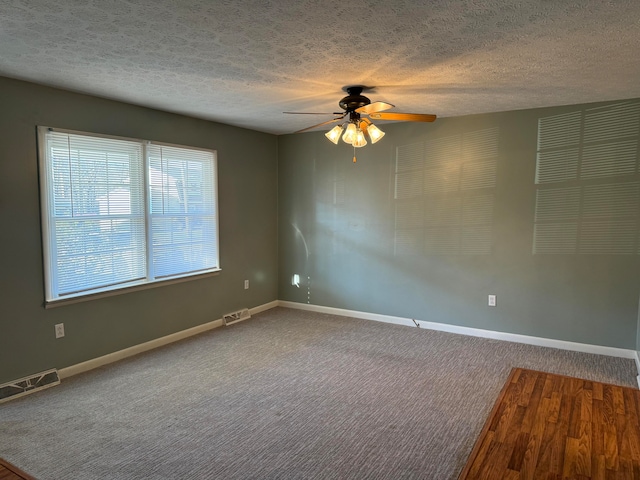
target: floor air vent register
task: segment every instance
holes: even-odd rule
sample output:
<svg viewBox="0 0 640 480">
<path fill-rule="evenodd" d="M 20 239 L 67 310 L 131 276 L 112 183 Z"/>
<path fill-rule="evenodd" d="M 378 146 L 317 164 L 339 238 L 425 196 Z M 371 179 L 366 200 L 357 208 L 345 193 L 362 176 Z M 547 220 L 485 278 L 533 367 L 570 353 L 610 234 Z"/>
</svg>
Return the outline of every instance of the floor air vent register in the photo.
<svg viewBox="0 0 640 480">
<path fill-rule="evenodd" d="M 251 318 L 251 314 L 247 308 L 245 308 L 234 312 L 228 313 L 223 315 L 223 320 L 225 325 L 228 326 L 235 323 Z"/>
<path fill-rule="evenodd" d="M 61 382 L 56 369 L 46 371 L 0 385 L 0 403 L 10 400 L 57 385 Z"/>
</svg>

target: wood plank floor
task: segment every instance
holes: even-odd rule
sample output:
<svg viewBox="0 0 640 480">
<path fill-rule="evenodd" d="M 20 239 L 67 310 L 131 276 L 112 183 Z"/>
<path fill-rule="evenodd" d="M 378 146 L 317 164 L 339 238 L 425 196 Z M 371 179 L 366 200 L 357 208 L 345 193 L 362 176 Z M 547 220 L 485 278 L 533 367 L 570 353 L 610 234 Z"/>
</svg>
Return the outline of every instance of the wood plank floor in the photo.
<svg viewBox="0 0 640 480">
<path fill-rule="evenodd" d="M 15 466 L 5 460 L 0 458 L 0 480 L 35 480 L 35 478 L 27 474 Z"/>
<path fill-rule="evenodd" d="M 605 480 L 640 479 L 640 428 L 638 420 L 640 409 L 640 390 L 517 368 L 513 369 L 458 480 L 484 479 L 525 480 L 531 479 L 556 480 L 574 479 L 579 480 L 598 479 Z"/>
</svg>

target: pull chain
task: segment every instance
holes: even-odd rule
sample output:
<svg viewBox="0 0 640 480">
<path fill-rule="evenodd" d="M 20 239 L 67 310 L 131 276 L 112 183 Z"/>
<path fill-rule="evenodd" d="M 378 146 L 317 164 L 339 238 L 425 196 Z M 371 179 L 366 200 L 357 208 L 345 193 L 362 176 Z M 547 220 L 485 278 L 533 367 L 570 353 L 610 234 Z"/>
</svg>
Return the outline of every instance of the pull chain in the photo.
<svg viewBox="0 0 640 480">
<path fill-rule="evenodd" d="M 353 163 L 356 163 L 356 151 L 354 146 L 354 150 Z"/>
</svg>

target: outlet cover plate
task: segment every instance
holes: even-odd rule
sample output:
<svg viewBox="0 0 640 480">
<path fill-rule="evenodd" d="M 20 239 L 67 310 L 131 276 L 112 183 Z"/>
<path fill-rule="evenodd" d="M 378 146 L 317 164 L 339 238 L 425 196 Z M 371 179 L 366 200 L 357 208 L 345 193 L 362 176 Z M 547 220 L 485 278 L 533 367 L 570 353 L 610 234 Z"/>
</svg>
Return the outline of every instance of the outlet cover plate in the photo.
<svg viewBox="0 0 640 480">
<path fill-rule="evenodd" d="M 56 339 L 61 338 L 65 336 L 64 328 L 64 324 L 62 323 L 55 325 L 55 335 Z"/>
</svg>

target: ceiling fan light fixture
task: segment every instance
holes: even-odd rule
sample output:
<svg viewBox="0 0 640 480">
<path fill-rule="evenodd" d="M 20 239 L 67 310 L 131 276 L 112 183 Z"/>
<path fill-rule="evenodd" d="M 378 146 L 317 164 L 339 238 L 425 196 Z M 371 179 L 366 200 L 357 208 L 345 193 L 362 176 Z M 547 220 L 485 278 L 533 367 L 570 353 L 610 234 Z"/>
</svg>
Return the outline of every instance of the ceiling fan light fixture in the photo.
<svg viewBox="0 0 640 480">
<path fill-rule="evenodd" d="M 385 134 L 385 133 L 376 126 L 374 124 L 370 124 L 369 126 L 368 124 L 366 131 L 370 138 L 372 144 L 374 144 L 380 140 Z"/>
<path fill-rule="evenodd" d="M 357 128 L 356 131 L 356 135 L 354 139 L 353 140 L 352 145 L 356 148 L 364 147 L 367 143 L 364 133 L 361 129 Z"/>
<path fill-rule="evenodd" d="M 351 123 L 349 123 L 342 138 L 345 143 L 352 144 L 355 138 L 357 133 L 357 129 L 355 124 Z"/>
<path fill-rule="evenodd" d="M 345 120 L 342 124 L 331 129 L 324 134 L 333 144 L 338 144 L 341 135 L 344 142 L 357 148 L 365 146 L 368 140 L 373 144 L 377 143 L 386 133 L 371 123 L 370 119 L 415 122 L 432 122 L 436 120 L 436 115 L 430 114 L 421 114 L 390 112 L 385 111 L 394 107 L 394 105 L 380 101 L 373 102 L 361 93 L 372 88 L 361 85 L 355 85 L 342 88 L 347 92 L 346 96 L 339 101 L 339 105 L 343 112 L 333 112 L 334 118 L 294 132 L 301 133 L 326 125 Z M 290 114 L 309 114 L 316 115 L 320 113 L 312 112 L 283 112 Z M 361 118 L 365 115 L 369 118 Z"/>
<path fill-rule="evenodd" d="M 335 125 L 331 130 L 326 133 L 325 134 L 326 138 L 330 140 L 332 142 L 337 145 L 340 139 L 340 138 L 343 128 L 341 125 Z"/>
</svg>

